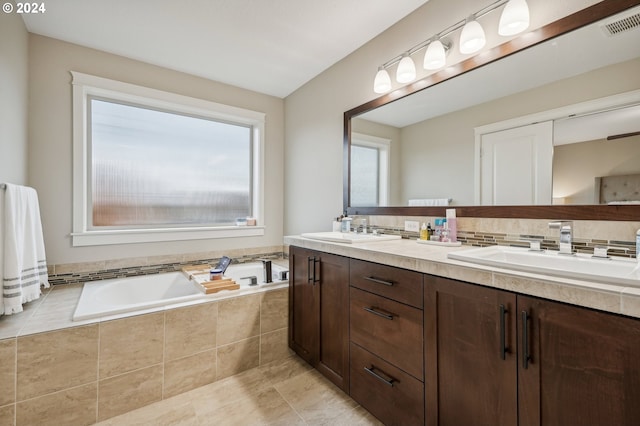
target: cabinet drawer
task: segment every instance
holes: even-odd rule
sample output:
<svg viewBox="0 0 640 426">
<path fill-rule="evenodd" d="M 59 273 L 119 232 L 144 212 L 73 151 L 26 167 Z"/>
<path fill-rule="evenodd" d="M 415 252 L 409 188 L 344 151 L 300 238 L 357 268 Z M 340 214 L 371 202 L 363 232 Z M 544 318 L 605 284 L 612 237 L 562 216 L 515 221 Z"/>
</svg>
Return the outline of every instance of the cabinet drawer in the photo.
<svg viewBox="0 0 640 426">
<path fill-rule="evenodd" d="M 351 379 L 350 390 L 350 396 L 379 419 L 386 425 L 424 425 L 424 384 L 355 344 L 351 342 L 350 349 L 350 375 Z"/>
<path fill-rule="evenodd" d="M 350 282 L 351 286 L 359 288 L 418 308 L 422 309 L 423 305 L 423 279 L 421 273 L 369 262 L 351 259 L 350 268 Z"/>
<path fill-rule="evenodd" d="M 350 340 L 422 381 L 423 377 L 423 311 L 352 287 L 350 291 Z"/>
</svg>

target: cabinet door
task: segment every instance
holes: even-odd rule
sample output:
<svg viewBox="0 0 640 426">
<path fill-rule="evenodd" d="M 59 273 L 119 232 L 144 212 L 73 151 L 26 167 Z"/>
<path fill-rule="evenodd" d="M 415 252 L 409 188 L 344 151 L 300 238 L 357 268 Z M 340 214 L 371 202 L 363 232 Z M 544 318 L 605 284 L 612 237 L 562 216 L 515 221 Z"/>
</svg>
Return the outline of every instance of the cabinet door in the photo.
<svg viewBox="0 0 640 426">
<path fill-rule="evenodd" d="M 514 294 L 498 290 L 426 275 L 424 283 L 425 305 L 425 396 L 426 424 L 446 426 L 471 425 L 517 425 L 517 380 L 515 312 L 516 299 Z"/>
<path fill-rule="evenodd" d="M 318 356 L 319 340 L 319 285 L 314 276 L 314 268 L 318 269 L 318 262 L 313 251 L 297 247 L 291 246 L 289 253 L 290 276 L 289 291 L 289 347 L 311 365 L 316 365 Z"/>
<path fill-rule="evenodd" d="M 519 346 L 522 354 L 519 358 L 519 383 L 520 425 L 638 425 L 640 421 L 640 321 L 615 315 L 524 296 L 518 296 Z"/>
<path fill-rule="evenodd" d="M 349 259 L 345 257 L 323 253 L 316 252 L 315 257 L 319 263 L 315 273 L 319 288 L 319 348 L 317 369 L 336 385 L 344 390 L 348 390 L 349 366 L 349 334 L 349 301 L 348 297 L 349 283 Z"/>
</svg>

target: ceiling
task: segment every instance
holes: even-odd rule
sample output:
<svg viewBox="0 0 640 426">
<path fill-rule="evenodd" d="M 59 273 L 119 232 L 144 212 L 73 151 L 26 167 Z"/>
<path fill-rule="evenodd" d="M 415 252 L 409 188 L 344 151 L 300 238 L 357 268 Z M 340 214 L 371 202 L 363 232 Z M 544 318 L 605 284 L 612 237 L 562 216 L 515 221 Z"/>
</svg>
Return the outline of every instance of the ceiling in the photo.
<svg viewBox="0 0 640 426">
<path fill-rule="evenodd" d="M 239 0 L 57 0 L 46 3 L 46 12 L 42 14 L 23 14 L 23 19 L 29 32 L 85 46 L 281 98 L 285 97 L 428 1 L 423 0 Z"/>
</svg>

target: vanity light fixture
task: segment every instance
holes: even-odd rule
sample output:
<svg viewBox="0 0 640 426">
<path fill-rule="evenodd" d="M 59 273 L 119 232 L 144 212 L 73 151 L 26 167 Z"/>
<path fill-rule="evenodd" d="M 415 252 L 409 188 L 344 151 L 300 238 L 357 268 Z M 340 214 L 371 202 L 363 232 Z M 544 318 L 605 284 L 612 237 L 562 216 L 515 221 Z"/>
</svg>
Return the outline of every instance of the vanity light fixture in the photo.
<svg viewBox="0 0 640 426">
<path fill-rule="evenodd" d="M 508 36 L 517 34 L 527 29 L 530 23 L 529 9 L 526 0 L 509 0 L 505 6 L 500 19 L 498 33 L 502 36 Z"/>
<path fill-rule="evenodd" d="M 429 70 L 436 70 L 441 68 L 446 65 L 446 49 L 442 42 L 438 39 L 433 39 L 429 44 L 425 53 L 423 64 L 424 69 Z"/>
<path fill-rule="evenodd" d="M 385 93 L 392 89 L 391 79 L 387 70 L 393 66 L 397 65 L 396 76 L 396 82 L 405 84 L 414 81 L 416 77 L 415 63 L 411 57 L 414 53 L 426 48 L 423 65 L 425 70 L 436 70 L 442 68 L 446 65 L 446 56 L 452 44 L 445 42 L 445 38 L 456 31 L 462 29 L 458 46 L 459 51 L 463 54 L 472 54 L 481 50 L 486 43 L 484 30 L 478 20 L 493 11 L 505 5 L 500 18 L 498 34 L 502 36 L 513 36 L 526 30 L 529 26 L 529 10 L 526 0 L 498 0 L 454 24 L 385 63 L 379 67 L 374 82 L 374 92 L 380 94 Z"/>
<path fill-rule="evenodd" d="M 408 52 L 407 52 L 402 55 L 402 58 L 398 64 L 396 75 L 396 80 L 400 83 L 407 83 L 413 81 L 416 77 L 416 69 L 413 60 L 410 56 Z"/>
<path fill-rule="evenodd" d="M 385 68 L 381 66 L 378 69 L 374 82 L 374 91 L 377 93 L 385 93 L 391 89 L 391 80 L 389 74 Z"/>
<path fill-rule="evenodd" d="M 465 54 L 471 54 L 476 52 L 483 48 L 486 43 L 486 37 L 482 27 L 475 18 L 475 16 L 470 16 L 466 21 L 460 36 L 459 49 L 460 53 Z"/>
</svg>

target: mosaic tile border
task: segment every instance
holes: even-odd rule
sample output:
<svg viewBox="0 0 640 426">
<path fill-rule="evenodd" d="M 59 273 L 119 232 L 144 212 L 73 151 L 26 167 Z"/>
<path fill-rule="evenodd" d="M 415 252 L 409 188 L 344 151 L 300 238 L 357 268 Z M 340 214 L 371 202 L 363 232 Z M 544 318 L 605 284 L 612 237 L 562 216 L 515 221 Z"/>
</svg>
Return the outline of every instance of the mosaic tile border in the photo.
<svg viewBox="0 0 640 426">
<path fill-rule="evenodd" d="M 525 240 L 536 240 L 541 242 L 541 248 L 545 250 L 559 250 L 559 240 L 541 235 L 496 233 L 492 233 L 472 231 L 458 230 L 457 239 L 464 245 L 479 247 L 498 245 L 521 247 L 528 247 L 528 242 Z M 634 241 L 605 240 L 599 239 L 574 239 L 573 244 L 574 252 L 581 253 L 592 254 L 595 247 L 602 246 L 607 246 L 610 248 L 608 252 L 609 256 L 616 256 L 626 258 L 636 258 L 636 247 Z M 419 233 L 405 231 L 401 229 L 392 227 L 375 226 L 374 228 L 379 232 L 386 234 L 400 235 L 404 239 L 415 239 L 419 238 Z"/>
<path fill-rule="evenodd" d="M 97 271 L 81 272 L 75 273 L 49 274 L 49 283 L 52 285 L 58 285 L 75 284 L 87 282 L 118 278 L 126 278 L 130 277 L 180 271 L 182 267 L 195 264 L 211 264 L 215 265 L 220 259 L 220 257 L 195 260 L 138 266 L 127 267 L 108 269 Z M 271 252 L 232 257 L 232 264 L 239 264 L 256 261 L 260 259 L 267 259 L 274 260 L 283 258 L 283 251 Z"/>
</svg>

